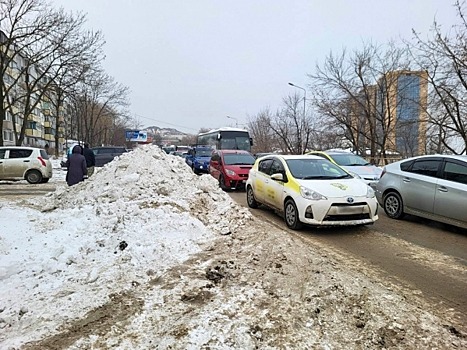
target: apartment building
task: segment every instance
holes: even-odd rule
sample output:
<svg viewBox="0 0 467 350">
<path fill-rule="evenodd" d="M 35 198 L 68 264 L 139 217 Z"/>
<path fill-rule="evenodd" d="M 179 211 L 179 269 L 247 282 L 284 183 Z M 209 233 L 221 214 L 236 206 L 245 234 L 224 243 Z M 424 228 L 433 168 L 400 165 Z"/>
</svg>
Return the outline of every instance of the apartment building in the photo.
<svg viewBox="0 0 467 350">
<path fill-rule="evenodd" d="M 48 147 L 50 151 L 54 150 L 57 146 L 59 153 L 63 151 L 65 141 L 64 136 L 64 109 L 62 106 L 57 113 L 56 103 L 57 97 L 55 91 L 55 87 L 50 88 L 50 82 L 46 76 L 37 82 L 37 88 L 33 91 L 29 91 L 26 84 L 25 73 L 27 68 L 28 82 L 36 81 L 40 75 L 36 67 L 27 66 L 26 58 L 10 50 L 9 52 L 3 52 L 4 57 L 14 57 L 3 62 L 8 64 L 2 67 L 2 83 L 5 96 L 2 102 L 5 113 L 2 123 L 2 136 L 4 145 L 15 145 L 24 124 L 25 127 L 23 145 L 38 147 Z M 36 105 L 25 117 L 25 101 L 26 95 L 30 101 L 29 105 Z M 0 41 L 4 43 L 7 39 L 4 33 L 0 31 Z M 49 86 L 46 92 L 40 87 Z M 2 50 L 6 50 L 4 45 L 2 45 Z"/>
</svg>

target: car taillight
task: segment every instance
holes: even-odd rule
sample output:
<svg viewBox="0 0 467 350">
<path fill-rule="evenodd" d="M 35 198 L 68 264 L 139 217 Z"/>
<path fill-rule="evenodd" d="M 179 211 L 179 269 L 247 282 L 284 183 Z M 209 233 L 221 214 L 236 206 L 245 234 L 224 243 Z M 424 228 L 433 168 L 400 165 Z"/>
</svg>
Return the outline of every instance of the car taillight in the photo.
<svg viewBox="0 0 467 350">
<path fill-rule="evenodd" d="M 46 163 L 44 159 L 43 158 L 39 156 L 38 159 L 44 167 L 46 167 Z"/>
</svg>

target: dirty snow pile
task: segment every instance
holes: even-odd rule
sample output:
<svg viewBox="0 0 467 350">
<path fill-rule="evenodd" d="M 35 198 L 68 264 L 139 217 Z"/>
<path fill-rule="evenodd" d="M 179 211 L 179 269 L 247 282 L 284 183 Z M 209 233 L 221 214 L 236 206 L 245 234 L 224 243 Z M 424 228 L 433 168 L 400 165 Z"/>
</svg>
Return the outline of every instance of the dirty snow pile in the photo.
<svg viewBox="0 0 467 350">
<path fill-rule="evenodd" d="M 210 175 L 195 176 L 182 158 L 166 154 L 155 146 L 144 146 L 121 156 L 102 168 L 84 182 L 70 188 L 59 180 L 55 192 L 28 201 L 19 206 L 0 200 L 0 349 L 42 350 L 47 349 L 217 349 L 462 349 L 467 347 L 465 334 L 441 306 L 428 303 L 417 292 L 386 281 L 379 272 L 359 260 L 334 251 L 322 244 L 291 233 L 252 216 L 248 210 L 235 204 Z"/>
</svg>

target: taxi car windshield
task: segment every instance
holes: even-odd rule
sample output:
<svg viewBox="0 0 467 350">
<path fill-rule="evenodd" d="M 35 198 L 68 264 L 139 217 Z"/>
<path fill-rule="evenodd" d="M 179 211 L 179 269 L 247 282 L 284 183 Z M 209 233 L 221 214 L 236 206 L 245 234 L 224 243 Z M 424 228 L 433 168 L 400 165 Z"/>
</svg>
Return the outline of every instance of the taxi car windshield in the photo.
<svg viewBox="0 0 467 350">
<path fill-rule="evenodd" d="M 350 154 L 332 154 L 331 156 L 336 163 L 342 166 L 363 166 L 370 165 L 370 163 L 360 156 L 349 153 Z"/>
<path fill-rule="evenodd" d="M 289 169 L 293 176 L 293 177 L 301 179 L 334 179 L 351 178 L 352 176 L 339 167 L 329 161 L 322 159 L 290 159 L 286 161 Z"/>
</svg>

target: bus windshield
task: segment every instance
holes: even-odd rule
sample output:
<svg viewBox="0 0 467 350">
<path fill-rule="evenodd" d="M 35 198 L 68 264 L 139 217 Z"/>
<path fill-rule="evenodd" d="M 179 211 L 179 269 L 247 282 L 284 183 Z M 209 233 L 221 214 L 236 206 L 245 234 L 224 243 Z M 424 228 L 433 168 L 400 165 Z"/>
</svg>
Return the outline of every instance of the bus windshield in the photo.
<svg viewBox="0 0 467 350">
<path fill-rule="evenodd" d="M 244 150 L 250 152 L 251 150 L 252 141 L 247 130 L 230 128 L 219 128 L 221 129 L 212 130 L 208 132 L 204 133 L 200 133 L 197 138 L 197 143 L 201 145 L 208 145 L 216 149 Z"/>
</svg>

